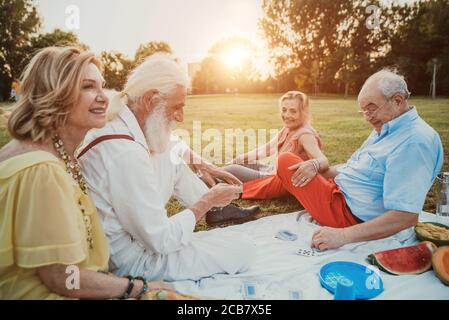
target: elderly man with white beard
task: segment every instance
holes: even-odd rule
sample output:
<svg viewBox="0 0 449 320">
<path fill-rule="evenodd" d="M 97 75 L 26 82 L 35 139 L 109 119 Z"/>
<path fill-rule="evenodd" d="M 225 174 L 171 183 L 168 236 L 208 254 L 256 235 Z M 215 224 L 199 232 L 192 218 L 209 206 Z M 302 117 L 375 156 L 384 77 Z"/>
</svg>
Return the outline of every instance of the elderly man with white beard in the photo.
<svg viewBox="0 0 449 320">
<path fill-rule="evenodd" d="M 247 235 L 218 228 L 207 232 L 194 232 L 195 225 L 204 216 L 244 218 L 253 216 L 259 208 L 241 208 L 229 205 L 233 200 L 238 198 L 242 191 L 240 185 L 219 183 L 210 189 L 193 173 L 182 158 L 191 155 L 186 145 L 171 141 L 171 130 L 182 120 L 186 94 L 186 75 L 171 57 L 159 54 L 150 57 L 133 71 L 126 84 L 124 91 L 110 101 L 110 122 L 103 128 L 89 132 L 79 153 L 78 158 L 92 197 L 100 215 L 110 246 L 110 270 L 118 275 L 142 276 L 147 279 L 163 279 L 168 281 L 185 280 L 195 280 L 218 273 L 234 274 L 247 270 L 252 262 L 255 248 L 253 242 Z M 165 206 L 173 194 L 187 209 L 168 218 Z M 223 176 L 222 181 L 230 176 Z M 217 207 L 224 208 L 210 210 Z"/>
</svg>

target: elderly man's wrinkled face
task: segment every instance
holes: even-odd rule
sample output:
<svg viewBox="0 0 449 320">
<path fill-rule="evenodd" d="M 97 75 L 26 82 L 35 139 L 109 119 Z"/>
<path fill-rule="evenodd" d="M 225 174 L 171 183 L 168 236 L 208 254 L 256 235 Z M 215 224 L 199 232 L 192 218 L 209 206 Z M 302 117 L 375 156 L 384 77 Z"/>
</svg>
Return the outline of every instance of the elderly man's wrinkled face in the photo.
<svg viewBox="0 0 449 320">
<path fill-rule="evenodd" d="M 378 133 L 381 131 L 383 124 L 387 123 L 401 114 L 403 98 L 398 94 L 389 99 L 384 96 L 376 84 L 373 83 L 365 86 L 361 91 L 358 98 L 358 103 L 360 108 L 360 112 Z"/>
<path fill-rule="evenodd" d="M 178 86 L 173 93 L 167 100 L 167 105 L 166 112 L 168 121 L 173 121 L 177 123 L 182 123 L 184 120 L 184 109 L 186 96 L 186 92 L 184 87 Z"/>
<path fill-rule="evenodd" d="M 184 120 L 184 110 L 186 94 L 185 89 L 179 85 L 167 99 L 155 99 L 156 104 L 153 110 L 148 116 L 145 122 L 144 134 L 151 152 L 158 153 L 162 153 L 169 147 L 170 143 L 171 132 L 175 129 L 178 123 L 182 123 Z"/>
</svg>

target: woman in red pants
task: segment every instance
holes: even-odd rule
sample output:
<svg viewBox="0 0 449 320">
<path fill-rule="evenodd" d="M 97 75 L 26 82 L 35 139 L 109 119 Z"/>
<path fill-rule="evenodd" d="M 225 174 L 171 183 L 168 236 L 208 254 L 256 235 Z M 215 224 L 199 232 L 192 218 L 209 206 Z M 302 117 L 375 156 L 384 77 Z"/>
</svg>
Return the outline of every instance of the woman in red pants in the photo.
<svg viewBox="0 0 449 320">
<path fill-rule="evenodd" d="M 223 168 L 225 170 L 234 175 L 243 182 L 243 190 L 242 199 L 270 199 L 280 197 L 288 194 L 276 172 L 277 170 L 276 165 L 270 166 L 260 164 L 256 161 L 275 155 L 278 156 L 284 153 L 293 153 L 305 161 L 291 167 L 291 170 L 295 170 L 294 175 L 300 182 L 299 188 L 307 185 L 318 173 L 327 171 L 329 167 L 328 160 L 321 150 L 322 144 L 318 134 L 311 125 L 311 120 L 309 100 L 306 94 L 298 91 L 290 91 L 283 95 L 279 100 L 280 114 L 284 126 L 275 138 L 265 145 L 238 157 L 231 162 L 234 163 Z M 277 163 L 277 156 L 274 163 Z"/>
</svg>

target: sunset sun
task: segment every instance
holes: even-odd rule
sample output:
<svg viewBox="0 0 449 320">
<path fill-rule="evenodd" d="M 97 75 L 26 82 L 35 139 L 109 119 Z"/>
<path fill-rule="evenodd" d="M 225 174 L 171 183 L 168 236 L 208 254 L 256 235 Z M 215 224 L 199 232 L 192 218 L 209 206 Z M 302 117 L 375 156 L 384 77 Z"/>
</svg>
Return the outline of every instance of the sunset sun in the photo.
<svg viewBox="0 0 449 320">
<path fill-rule="evenodd" d="M 245 61 L 250 58 L 250 52 L 247 48 L 241 47 L 236 46 L 236 47 L 231 48 L 223 54 L 223 59 L 226 64 L 229 67 L 233 69 L 237 69 L 241 68 Z"/>
</svg>

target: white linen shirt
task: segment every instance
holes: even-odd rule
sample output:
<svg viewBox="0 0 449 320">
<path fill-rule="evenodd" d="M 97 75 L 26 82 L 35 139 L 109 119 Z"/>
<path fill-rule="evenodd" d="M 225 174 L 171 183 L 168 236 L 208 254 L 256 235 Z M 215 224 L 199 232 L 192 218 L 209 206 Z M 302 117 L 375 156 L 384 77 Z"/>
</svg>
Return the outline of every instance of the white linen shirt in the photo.
<svg viewBox="0 0 449 320">
<path fill-rule="evenodd" d="M 133 264 L 144 252 L 146 256 L 153 254 L 163 255 L 179 251 L 184 246 L 190 243 L 196 222 L 195 216 L 191 210 L 187 209 L 169 218 L 165 209 L 166 203 L 172 195 L 173 190 L 164 190 L 160 186 L 160 179 L 152 163 L 149 149 L 142 131 L 134 115 L 127 107 L 123 107 L 120 113 L 104 127 L 100 129 L 91 130 L 86 137 L 83 146 L 87 145 L 95 139 L 103 135 L 118 134 L 131 135 L 136 141 L 121 139 L 103 141 L 88 151 L 79 161 L 90 191 L 99 213 L 105 233 L 109 239 L 111 256 L 111 262 L 129 263 Z M 177 152 L 184 153 L 187 145 L 177 145 Z"/>
</svg>

